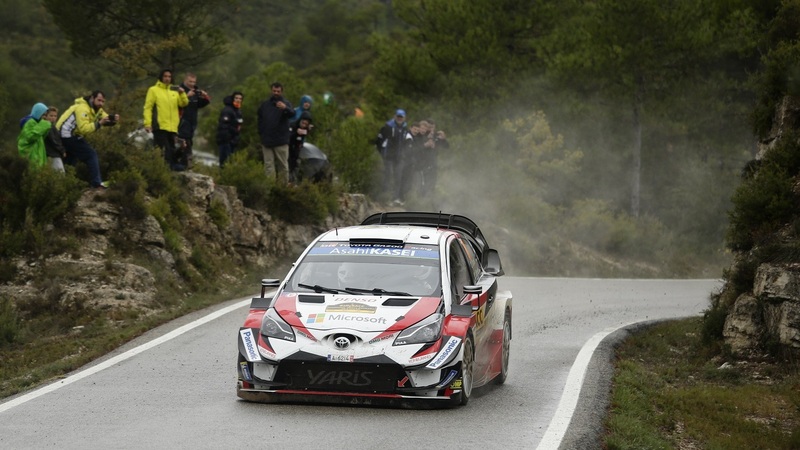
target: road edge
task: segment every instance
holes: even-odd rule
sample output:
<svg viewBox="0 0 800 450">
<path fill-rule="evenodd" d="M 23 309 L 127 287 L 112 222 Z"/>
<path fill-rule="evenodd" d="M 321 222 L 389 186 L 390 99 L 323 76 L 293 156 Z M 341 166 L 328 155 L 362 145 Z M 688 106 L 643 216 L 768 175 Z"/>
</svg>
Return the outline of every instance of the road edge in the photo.
<svg viewBox="0 0 800 450">
<path fill-rule="evenodd" d="M 602 438 L 604 431 L 604 422 L 608 414 L 615 367 L 616 349 L 629 338 L 656 325 L 668 322 L 689 319 L 697 316 L 686 316 L 677 318 L 649 320 L 625 325 L 604 337 L 597 346 L 587 366 L 578 401 L 566 431 L 559 446 L 559 450 L 586 449 L 602 449 Z"/>
</svg>

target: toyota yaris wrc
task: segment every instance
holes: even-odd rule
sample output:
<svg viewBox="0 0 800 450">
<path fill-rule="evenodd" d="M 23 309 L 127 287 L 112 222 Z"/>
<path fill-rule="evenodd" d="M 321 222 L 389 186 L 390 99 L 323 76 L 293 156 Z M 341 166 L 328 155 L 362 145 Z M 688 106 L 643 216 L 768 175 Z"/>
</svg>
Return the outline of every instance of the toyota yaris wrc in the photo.
<svg viewBox="0 0 800 450">
<path fill-rule="evenodd" d="M 503 274 L 498 252 L 490 248 L 476 224 L 465 216 L 414 212 L 394 212 L 371 215 L 361 225 L 327 231 L 312 242 L 294 264 L 284 280 L 263 280 L 261 296 L 252 299 L 250 310 L 238 336 L 237 395 L 244 400 L 262 402 L 285 402 L 304 401 L 412 407 L 446 407 L 467 404 L 474 389 L 492 382 L 502 384 L 507 378 L 512 325 L 512 295 L 498 289 L 497 278 Z M 277 288 L 271 298 L 264 295 L 268 288 Z"/>
</svg>

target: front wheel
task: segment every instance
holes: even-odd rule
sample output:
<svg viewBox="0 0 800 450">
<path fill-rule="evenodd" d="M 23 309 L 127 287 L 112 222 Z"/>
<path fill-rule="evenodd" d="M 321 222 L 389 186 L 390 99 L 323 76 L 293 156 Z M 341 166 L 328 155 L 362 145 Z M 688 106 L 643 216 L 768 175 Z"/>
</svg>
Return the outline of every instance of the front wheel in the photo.
<svg viewBox="0 0 800 450">
<path fill-rule="evenodd" d="M 495 383 L 499 385 L 504 384 L 507 379 L 510 355 L 511 325 L 511 320 L 510 311 L 506 310 L 503 326 L 503 339 L 501 353 L 501 368 L 500 372 L 495 379 Z"/>
<path fill-rule="evenodd" d="M 469 401 L 473 387 L 474 354 L 474 348 L 472 336 L 468 335 L 465 340 L 463 346 L 463 358 L 461 363 L 462 367 L 462 388 L 460 402 L 462 406 L 467 404 Z"/>
</svg>

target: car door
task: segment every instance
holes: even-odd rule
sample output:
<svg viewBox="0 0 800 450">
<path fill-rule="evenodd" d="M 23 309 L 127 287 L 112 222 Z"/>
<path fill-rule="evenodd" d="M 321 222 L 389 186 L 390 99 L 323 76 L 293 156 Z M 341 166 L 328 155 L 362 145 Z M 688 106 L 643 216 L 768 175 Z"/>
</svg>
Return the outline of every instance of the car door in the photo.
<svg viewBox="0 0 800 450">
<path fill-rule="evenodd" d="M 468 304 L 472 306 L 473 312 L 471 319 L 471 326 L 474 340 L 476 369 L 474 374 L 476 383 L 481 385 L 485 380 L 490 358 L 489 352 L 487 350 L 492 333 L 492 328 L 489 324 L 493 323 L 491 315 L 495 313 L 496 308 L 492 308 L 496 286 L 493 277 L 485 276 L 476 253 L 468 241 L 459 238 L 452 240 L 449 246 L 449 256 L 451 279 L 451 289 L 453 289 L 453 299 L 459 299 L 459 304 Z M 480 294 L 465 292 L 464 286 L 480 286 L 481 290 Z"/>
</svg>

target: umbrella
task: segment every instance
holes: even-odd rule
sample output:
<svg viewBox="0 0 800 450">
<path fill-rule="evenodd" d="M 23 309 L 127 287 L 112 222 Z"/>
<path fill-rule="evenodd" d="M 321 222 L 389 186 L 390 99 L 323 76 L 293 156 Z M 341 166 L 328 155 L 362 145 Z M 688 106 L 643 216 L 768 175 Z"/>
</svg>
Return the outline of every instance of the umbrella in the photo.
<svg viewBox="0 0 800 450">
<path fill-rule="evenodd" d="M 299 155 L 299 174 L 302 179 L 310 179 L 316 182 L 322 181 L 330 178 L 330 163 L 327 157 L 323 151 L 313 144 L 305 142 L 300 150 Z"/>
</svg>

